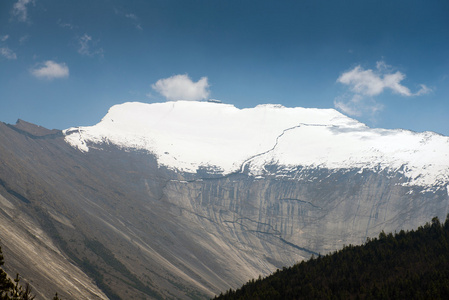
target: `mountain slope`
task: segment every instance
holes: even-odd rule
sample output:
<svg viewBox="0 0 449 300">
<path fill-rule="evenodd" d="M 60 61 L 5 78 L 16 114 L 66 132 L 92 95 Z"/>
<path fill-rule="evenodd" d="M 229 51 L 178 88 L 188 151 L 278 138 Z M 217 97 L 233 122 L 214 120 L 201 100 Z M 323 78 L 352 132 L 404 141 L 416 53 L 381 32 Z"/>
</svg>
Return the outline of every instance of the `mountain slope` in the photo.
<svg viewBox="0 0 449 300">
<path fill-rule="evenodd" d="M 274 273 L 266 278 L 248 282 L 238 290 L 231 290 L 214 299 L 327 299 L 331 298 L 342 299 L 447 299 L 449 295 L 449 218 L 444 224 L 440 224 L 438 218 L 433 218 L 432 225 L 428 223 L 424 226 L 410 232 L 401 232 L 387 235 L 383 232 L 376 238 L 368 241 L 362 246 L 347 246 L 341 250 L 325 256 L 321 256 Z"/>
<path fill-rule="evenodd" d="M 231 243 L 224 242 L 210 220 L 199 221 L 195 211 L 167 201 L 164 190 L 171 180 L 164 170 L 159 169 L 149 154 L 122 152 L 112 146 L 109 150 L 91 151 L 86 155 L 70 147 L 60 136 L 47 139 L 33 138 L 12 126 L 3 125 L 2 155 L 5 159 L 0 178 L 4 184 L 1 194 L 12 207 L 11 215 L 24 215 L 35 220 L 21 236 L 5 228 L 0 237 L 3 242 L 5 255 L 11 257 L 9 270 L 16 270 L 26 278 L 35 278 L 41 270 L 33 268 L 35 258 L 17 250 L 13 237 L 26 244 L 41 232 L 67 260 L 89 275 L 109 298 L 126 298 L 130 295 L 137 297 L 189 298 L 195 295 L 202 297 L 213 295 L 217 291 L 229 286 L 235 286 L 247 278 L 259 274 L 261 267 L 258 258 L 251 257 L 252 251 L 240 252 L 240 247 L 235 247 L 235 237 L 230 237 Z M 65 284 L 57 280 L 51 283 L 60 274 L 42 273 L 41 283 L 33 285 L 34 290 L 46 289 L 47 297 L 54 294 L 55 290 L 64 297 Z M 29 249 L 38 256 L 52 250 L 44 248 L 39 250 Z M 16 223 L 12 227 L 23 227 L 22 220 L 15 217 Z M 233 261 L 226 271 L 222 271 L 222 266 Z M 270 263 L 263 267 L 267 273 L 272 267 Z M 10 219 L 4 219 L 5 224 L 10 225 Z M 47 266 L 42 260 L 40 266 Z M 232 275 L 239 271 L 239 276 Z M 83 295 L 86 299 L 92 296 Z M 7 211 L 8 206 L 1 209 Z"/>
<path fill-rule="evenodd" d="M 37 133 L 38 127 L 19 120 L 16 127 L 0 124 L 0 149 L 1 157 L 0 180 L 0 201 L 1 205 L 0 224 L 0 238 L 3 250 L 8 259 L 5 268 L 13 277 L 17 271 L 29 281 L 37 295 L 49 298 L 57 291 L 62 296 L 81 299 L 106 299 L 106 297 L 83 271 L 65 256 L 63 251 L 59 248 L 53 232 L 54 228 L 43 224 L 58 219 L 60 223 L 72 228 L 67 206 L 56 199 L 61 195 L 50 187 L 58 182 L 51 183 L 41 176 L 42 172 L 47 164 L 51 165 L 54 160 L 53 154 L 64 155 L 59 151 L 46 153 L 49 149 L 54 148 L 57 135 L 61 141 L 61 133 L 54 135 L 54 132 L 40 135 L 34 135 L 30 132 Z M 47 154 L 40 157 L 38 149 Z M 60 142 L 58 146 L 66 146 Z M 30 130 L 26 131 L 27 126 Z"/>
<path fill-rule="evenodd" d="M 143 298 L 206 298 L 260 275 L 264 275 L 319 253 L 323 254 L 341 248 L 343 244 L 359 244 L 382 230 L 391 231 L 416 228 L 434 216 L 442 218 L 448 213 L 448 138 L 431 133 L 371 129 L 332 110 L 285 108 L 272 105 L 243 110 L 224 104 L 182 101 L 173 103 L 149 104 L 129 103 L 113 107 L 100 123 L 94 126 L 52 131 L 21 121 L 14 125 L 0 124 L 0 219 L 2 248 L 11 265 L 8 270 L 16 270 L 32 283 L 33 289 L 50 298 L 55 292 L 64 297 L 77 299 L 104 298 L 118 299 Z M 35 262 L 37 255 L 29 256 L 26 251 L 47 257 L 56 266 L 42 273 L 43 261 Z M 63 278 L 75 282 L 77 291 L 66 291 Z"/>
</svg>

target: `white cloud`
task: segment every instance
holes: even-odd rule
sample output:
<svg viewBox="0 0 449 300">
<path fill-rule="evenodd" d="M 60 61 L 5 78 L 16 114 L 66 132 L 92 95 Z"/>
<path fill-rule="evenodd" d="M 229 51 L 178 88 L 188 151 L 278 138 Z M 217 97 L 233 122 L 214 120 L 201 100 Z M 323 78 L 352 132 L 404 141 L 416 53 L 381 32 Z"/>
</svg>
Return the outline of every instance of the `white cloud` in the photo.
<svg viewBox="0 0 449 300">
<path fill-rule="evenodd" d="M 376 69 L 379 71 L 388 71 L 392 69 L 392 66 L 386 64 L 385 61 L 381 60 L 382 61 L 377 61 L 376 64 Z"/>
<path fill-rule="evenodd" d="M 41 66 L 31 70 L 30 72 L 36 77 L 42 79 L 46 79 L 51 80 L 57 78 L 65 78 L 69 76 L 69 69 L 65 63 L 57 63 L 53 61 L 49 60 L 50 61 L 43 62 Z"/>
<path fill-rule="evenodd" d="M 373 115 L 382 110 L 384 106 L 373 99 L 364 97 L 356 94 L 349 97 L 349 101 L 347 95 L 339 97 L 334 100 L 334 107 L 339 110 L 348 115 L 353 116 L 359 117 L 365 114 Z"/>
<path fill-rule="evenodd" d="M 334 107 L 348 115 L 353 116 L 361 116 L 362 112 L 361 111 L 357 106 L 358 100 L 357 102 L 357 98 L 354 98 L 349 101 L 342 101 L 340 97 L 339 99 L 334 99 Z"/>
<path fill-rule="evenodd" d="M 209 95 L 209 86 L 207 77 L 202 77 L 199 81 L 193 82 L 186 73 L 185 75 L 175 75 L 171 77 L 163 79 L 158 80 L 155 84 L 152 85 L 152 88 L 162 95 L 168 100 L 189 100 L 193 101 L 206 99 Z"/>
<path fill-rule="evenodd" d="M 3 35 L 5 36 L 0 36 L 0 41 L 2 42 L 6 41 L 9 37 L 9 35 Z"/>
<path fill-rule="evenodd" d="M 431 91 L 432 93 L 432 89 L 423 84 L 420 84 L 420 90 L 417 90 L 419 91 L 414 94 L 417 96 L 418 96 L 430 93 Z"/>
<path fill-rule="evenodd" d="M 25 22 L 28 21 L 28 17 L 27 6 L 29 3 L 33 3 L 34 5 L 34 0 L 19 0 L 14 4 L 12 14 L 17 17 L 19 21 Z"/>
<path fill-rule="evenodd" d="M 359 66 L 358 66 L 352 70 L 342 74 L 336 81 L 345 84 L 350 85 L 353 92 L 368 95 L 374 95 L 378 94 L 382 92 L 383 88 L 382 80 L 377 76 L 370 70 L 365 71 Z"/>
<path fill-rule="evenodd" d="M 351 70 L 344 73 L 337 79 L 337 82 L 347 85 L 352 93 L 350 100 L 346 100 L 339 98 L 335 99 L 334 106 L 338 109 L 350 115 L 359 116 L 366 112 L 373 114 L 384 107 L 375 101 L 374 97 L 379 95 L 387 90 L 405 97 L 418 96 L 431 92 L 431 89 L 421 83 L 420 88 L 416 93 L 412 93 L 409 88 L 400 83 L 407 77 L 399 71 L 393 72 L 392 67 L 388 65 L 383 61 L 376 62 L 376 70 L 369 69 L 364 70 L 360 65 Z"/>
<path fill-rule="evenodd" d="M 82 55 L 91 56 L 98 55 L 102 55 L 103 53 L 103 49 L 101 48 L 93 50 L 92 49 L 91 45 L 92 37 L 87 34 L 84 34 L 83 36 L 78 39 L 78 41 L 80 48 L 78 49 L 78 53 Z"/>
<path fill-rule="evenodd" d="M 7 47 L 4 47 L 0 48 L 0 55 L 1 55 L 9 60 L 12 60 L 17 59 L 17 55 L 12 50 Z"/>
<path fill-rule="evenodd" d="M 423 85 L 421 85 L 422 88 L 416 93 L 412 93 L 409 88 L 403 86 L 400 82 L 405 79 L 406 75 L 398 71 L 394 73 L 388 73 L 391 67 L 387 65 L 382 60 L 376 63 L 377 72 L 372 70 L 373 69 L 364 70 L 360 65 L 349 71 L 342 74 L 336 81 L 349 86 L 352 92 L 366 96 L 376 96 L 383 92 L 385 89 L 389 89 L 395 93 L 405 96 L 414 96 L 421 95 L 426 92 L 430 92 L 430 89 Z"/>
</svg>

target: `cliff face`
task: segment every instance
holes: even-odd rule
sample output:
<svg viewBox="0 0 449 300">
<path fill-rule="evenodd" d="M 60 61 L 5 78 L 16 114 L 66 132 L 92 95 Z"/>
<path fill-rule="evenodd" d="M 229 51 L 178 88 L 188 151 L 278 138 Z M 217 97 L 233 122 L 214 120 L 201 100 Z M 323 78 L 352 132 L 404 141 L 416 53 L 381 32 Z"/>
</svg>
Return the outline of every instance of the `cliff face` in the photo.
<svg viewBox="0 0 449 300">
<path fill-rule="evenodd" d="M 344 244 L 359 244 L 364 242 L 367 237 L 377 236 L 381 230 L 392 232 L 402 229 L 410 229 L 422 224 L 432 216 L 444 217 L 448 212 L 448 196 L 446 190 L 440 189 L 434 192 L 426 191 L 420 187 L 403 187 L 403 177 L 393 174 L 354 170 L 343 170 L 336 172 L 320 169 L 314 170 L 299 170 L 297 174 L 301 179 L 284 179 L 274 176 L 259 178 L 242 175 L 234 175 L 221 179 L 204 179 L 191 182 L 171 181 L 164 187 L 166 200 L 182 208 L 188 214 L 194 215 L 207 228 L 214 224 L 219 224 L 226 229 L 226 238 L 236 237 L 232 244 L 251 244 L 258 240 L 264 240 L 274 244 L 278 247 L 277 251 L 267 251 L 274 259 L 290 263 L 296 260 L 298 254 L 308 257 L 310 254 L 325 253 L 341 248 Z M 291 254 L 283 253 L 279 256 L 279 248 Z"/>
<path fill-rule="evenodd" d="M 88 152 L 78 151 L 65 142 L 62 133 L 39 130 L 22 121 L 19 126 L 0 124 L 0 236 L 9 274 L 20 273 L 39 296 L 48 298 L 56 292 L 64 298 L 73 299 L 132 298 L 205 298 L 226 289 L 238 287 L 249 279 L 263 275 L 319 253 L 323 254 L 341 248 L 343 244 L 359 244 L 383 230 L 387 232 L 416 228 L 435 216 L 443 220 L 448 212 L 449 195 L 446 186 L 426 187 L 406 185 L 407 180 L 400 171 L 351 169 L 334 170 L 325 168 L 297 167 L 286 170 L 275 164 L 265 166 L 265 172 L 256 176 L 249 173 L 250 165 L 241 172 L 222 175 L 200 170 L 196 173 L 183 173 L 158 164 L 157 157 L 145 151 L 122 149 L 110 144 L 91 144 Z"/>
</svg>

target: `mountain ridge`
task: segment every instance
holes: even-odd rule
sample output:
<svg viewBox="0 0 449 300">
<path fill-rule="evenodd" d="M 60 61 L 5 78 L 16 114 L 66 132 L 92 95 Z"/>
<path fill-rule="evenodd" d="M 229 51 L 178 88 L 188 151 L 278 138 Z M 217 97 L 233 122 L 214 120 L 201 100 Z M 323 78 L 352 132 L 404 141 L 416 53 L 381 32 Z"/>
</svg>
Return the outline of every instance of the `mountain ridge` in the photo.
<svg viewBox="0 0 449 300">
<path fill-rule="evenodd" d="M 225 175 L 243 170 L 249 164 L 249 173 L 259 177 L 265 173 L 264 166 L 273 163 L 284 167 L 287 174 L 289 168 L 297 166 L 323 167 L 333 169 L 368 168 L 373 170 L 389 168 L 394 172 L 401 170 L 410 180 L 408 184 L 424 186 L 443 186 L 449 178 L 449 168 L 446 163 L 449 159 L 449 138 L 438 134 L 429 132 L 417 133 L 405 130 L 372 129 L 332 109 L 288 108 L 277 105 L 261 105 L 248 109 L 238 109 L 229 104 L 187 101 L 148 104 L 133 102 L 113 106 L 99 124 L 93 126 L 70 128 L 63 131 L 67 142 L 82 151 L 89 151 L 89 143 L 101 148 L 101 143 L 111 143 L 126 149 L 146 150 L 156 155 L 161 165 L 184 172 L 196 173 L 200 167 L 208 168 L 212 172 Z M 432 157 L 425 154 L 433 152 Z"/>
</svg>

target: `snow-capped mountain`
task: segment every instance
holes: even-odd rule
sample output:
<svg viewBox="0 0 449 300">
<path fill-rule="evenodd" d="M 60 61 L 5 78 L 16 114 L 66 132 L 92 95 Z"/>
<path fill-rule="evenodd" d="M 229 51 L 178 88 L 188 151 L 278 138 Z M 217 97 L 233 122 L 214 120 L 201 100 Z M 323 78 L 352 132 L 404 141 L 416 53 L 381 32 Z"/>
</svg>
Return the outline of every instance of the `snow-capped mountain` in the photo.
<svg viewBox="0 0 449 300">
<path fill-rule="evenodd" d="M 442 220 L 449 212 L 449 138 L 430 132 L 419 133 L 403 130 L 372 129 L 332 109 L 287 108 L 277 105 L 263 105 L 243 110 L 223 103 L 179 101 L 153 104 L 129 103 L 113 106 L 98 124 L 88 127 L 75 127 L 62 131 L 46 129 L 20 120 L 14 125 L 0 123 L 0 241 L 9 274 L 13 276 L 18 272 L 31 284 L 38 298 L 49 299 L 57 292 L 64 299 L 176 299 L 207 298 L 259 276 L 315 255 L 337 250 L 345 244 L 359 244 L 380 233 L 414 229 L 437 216 Z"/>
<path fill-rule="evenodd" d="M 379 171 L 385 170 L 401 173 L 408 178 L 406 185 L 435 186 L 445 186 L 449 181 L 449 138 L 430 132 L 418 133 L 402 130 L 373 129 L 332 109 L 287 108 L 279 105 L 260 105 L 254 108 L 240 109 L 228 104 L 204 102 L 178 101 L 152 104 L 136 103 L 126 103 L 112 107 L 104 118 L 96 126 L 71 128 L 64 131 L 66 141 L 82 151 L 89 151 L 89 145 L 100 148 L 103 143 L 116 145 L 125 149 L 146 150 L 156 155 L 158 163 L 171 169 L 185 172 L 196 173 L 200 167 L 222 175 L 243 171 L 244 167 L 249 167 L 250 174 L 258 176 L 268 173 L 264 166 L 276 164 L 278 173 L 289 174 L 298 166 L 310 168 L 345 169 L 367 169 Z"/>
</svg>

